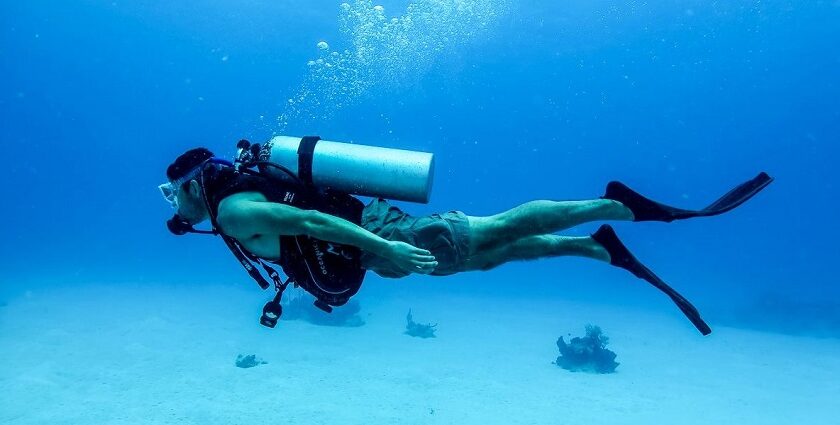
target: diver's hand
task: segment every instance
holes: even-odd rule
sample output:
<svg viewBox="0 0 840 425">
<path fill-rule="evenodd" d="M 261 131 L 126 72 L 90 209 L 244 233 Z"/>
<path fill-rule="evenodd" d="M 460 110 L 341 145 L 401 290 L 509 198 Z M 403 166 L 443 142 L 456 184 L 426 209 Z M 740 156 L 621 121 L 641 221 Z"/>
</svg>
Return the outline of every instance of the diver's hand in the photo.
<svg viewBox="0 0 840 425">
<path fill-rule="evenodd" d="M 406 272 L 412 273 L 429 274 L 437 267 L 438 263 L 428 250 L 418 248 L 405 242 L 397 241 L 389 241 L 388 259 L 394 263 L 401 269 Z"/>
</svg>

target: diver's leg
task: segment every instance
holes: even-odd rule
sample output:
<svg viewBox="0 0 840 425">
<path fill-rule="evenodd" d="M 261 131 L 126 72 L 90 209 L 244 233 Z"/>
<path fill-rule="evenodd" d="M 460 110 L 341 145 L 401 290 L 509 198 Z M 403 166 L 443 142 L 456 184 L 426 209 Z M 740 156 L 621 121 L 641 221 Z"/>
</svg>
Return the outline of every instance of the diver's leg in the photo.
<svg viewBox="0 0 840 425">
<path fill-rule="evenodd" d="M 606 262 L 610 262 L 610 256 L 603 246 L 590 237 L 573 237 L 548 234 L 527 236 L 517 240 L 491 249 L 481 250 L 473 254 L 464 261 L 460 271 L 488 270 L 507 262 L 521 260 L 529 260 L 547 257 L 566 256 L 575 256 L 591 258 Z"/>
<path fill-rule="evenodd" d="M 633 220 L 633 213 L 617 201 L 604 199 L 577 201 L 561 201 L 539 200 L 528 202 L 509 210 L 492 216 L 482 217 L 468 216 L 470 227 L 470 253 L 491 249 L 528 236 L 548 234 L 587 222 L 603 220 Z"/>
</svg>

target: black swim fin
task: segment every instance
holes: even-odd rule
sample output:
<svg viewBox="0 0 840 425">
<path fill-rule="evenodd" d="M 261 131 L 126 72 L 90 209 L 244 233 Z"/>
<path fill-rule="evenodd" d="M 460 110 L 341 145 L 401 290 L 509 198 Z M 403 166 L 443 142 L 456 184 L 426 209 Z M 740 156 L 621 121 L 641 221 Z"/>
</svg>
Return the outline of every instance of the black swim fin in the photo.
<svg viewBox="0 0 840 425">
<path fill-rule="evenodd" d="M 662 280 L 635 258 L 619 239 L 611 226 L 603 224 L 591 237 L 605 248 L 611 257 L 611 265 L 628 270 L 636 276 L 646 281 L 667 295 L 703 335 L 711 334 L 711 329 L 701 317 L 697 309 L 686 299 Z"/>
<path fill-rule="evenodd" d="M 748 200 L 772 182 L 773 178 L 765 172 L 761 172 L 754 178 L 735 187 L 715 202 L 700 210 L 689 210 L 668 206 L 651 200 L 637 193 L 622 183 L 615 181 L 610 182 L 607 186 L 606 193 L 601 198 L 619 201 L 634 213 L 634 221 L 659 221 L 670 222 L 674 220 L 718 215 L 730 211 Z"/>
</svg>

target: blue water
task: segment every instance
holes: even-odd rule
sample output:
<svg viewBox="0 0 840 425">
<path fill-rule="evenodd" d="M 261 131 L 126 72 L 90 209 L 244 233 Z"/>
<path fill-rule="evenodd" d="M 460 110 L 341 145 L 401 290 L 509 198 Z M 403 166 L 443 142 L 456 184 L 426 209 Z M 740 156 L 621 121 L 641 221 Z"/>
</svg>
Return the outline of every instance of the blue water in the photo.
<svg viewBox="0 0 840 425">
<path fill-rule="evenodd" d="M 316 44 L 325 40 L 335 52 L 351 48 L 340 1 L 163 2 L 47 1 L 4 2 L 0 16 L 0 136 L 6 153 L 0 255 L 0 296 L 12 299 L 33 288 L 68 287 L 90 283 L 133 283 L 253 285 L 220 242 L 207 237 L 174 238 L 163 224 L 171 213 L 156 191 L 168 164 L 186 149 L 201 145 L 228 157 L 241 137 L 260 143 L 277 134 L 317 134 L 326 139 L 435 152 L 437 160 L 434 192 L 428 205 L 398 203 L 414 214 L 460 209 L 471 215 L 493 214 L 531 199 L 584 199 L 600 196 L 607 181 L 619 179 L 659 200 L 688 207 L 701 206 L 764 169 L 777 180 L 747 204 L 724 216 L 669 224 L 619 223 L 616 231 L 642 260 L 690 298 L 713 324 L 828 337 L 840 336 L 840 286 L 837 279 L 840 191 L 833 171 L 840 154 L 840 2 L 827 1 L 508 1 L 467 15 L 487 19 L 474 29 L 457 26 L 464 16 L 436 19 L 426 36 L 442 45 L 422 54 L 414 44 L 394 58 L 412 65 L 392 75 L 382 59 L 356 83 L 358 94 L 337 94 L 342 106 L 305 104 L 317 96 L 336 95 L 306 64 L 326 54 Z M 549 259 L 447 278 L 415 277 L 399 287 L 370 275 L 363 298 L 391 290 L 418 297 L 421 293 L 559 298 L 671 311 L 672 305 L 638 280 L 603 265 L 580 259 Z M 387 18 L 404 16 L 407 1 L 382 1 Z M 288 102 L 303 86 L 315 93 L 291 110 Z M 567 232 L 583 235 L 596 229 L 594 223 Z M 431 31 L 452 31 L 446 38 Z"/>
</svg>

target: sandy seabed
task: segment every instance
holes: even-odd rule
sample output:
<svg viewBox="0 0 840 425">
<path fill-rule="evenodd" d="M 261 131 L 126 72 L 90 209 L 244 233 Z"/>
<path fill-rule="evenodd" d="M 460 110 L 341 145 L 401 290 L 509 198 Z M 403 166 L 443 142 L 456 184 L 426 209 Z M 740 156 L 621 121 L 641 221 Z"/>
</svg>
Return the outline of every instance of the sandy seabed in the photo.
<svg viewBox="0 0 840 425">
<path fill-rule="evenodd" d="M 499 299 L 443 296 L 408 299 L 402 296 L 362 297 L 362 314 L 367 324 L 354 328 L 318 326 L 299 321 L 281 321 L 274 330 L 257 325 L 258 313 L 267 295 L 254 289 L 216 286 L 206 288 L 153 285 L 93 285 L 30 292 L 8 299 L 0 311 L 0 424 L 485 424 L 840 424 L 840 340 L 799 337 L 716 326 L 713 335 L 703 338 L 677 314 L 555 300 Z M 558 354 L 555 342 L 559 335 L 581 335 L 588 319 L 603 327 L 621 364 L 615 374 L 601 375 L 568 372 L 551 363 Z M 416 321 L 439 322 L 437 338 L 423 339 L 403 335 L 407 308 L 412 307 Z M 233 365 L 238 354 L 255 354 L 269 363 L 246 370 Z"/>
</svg>

